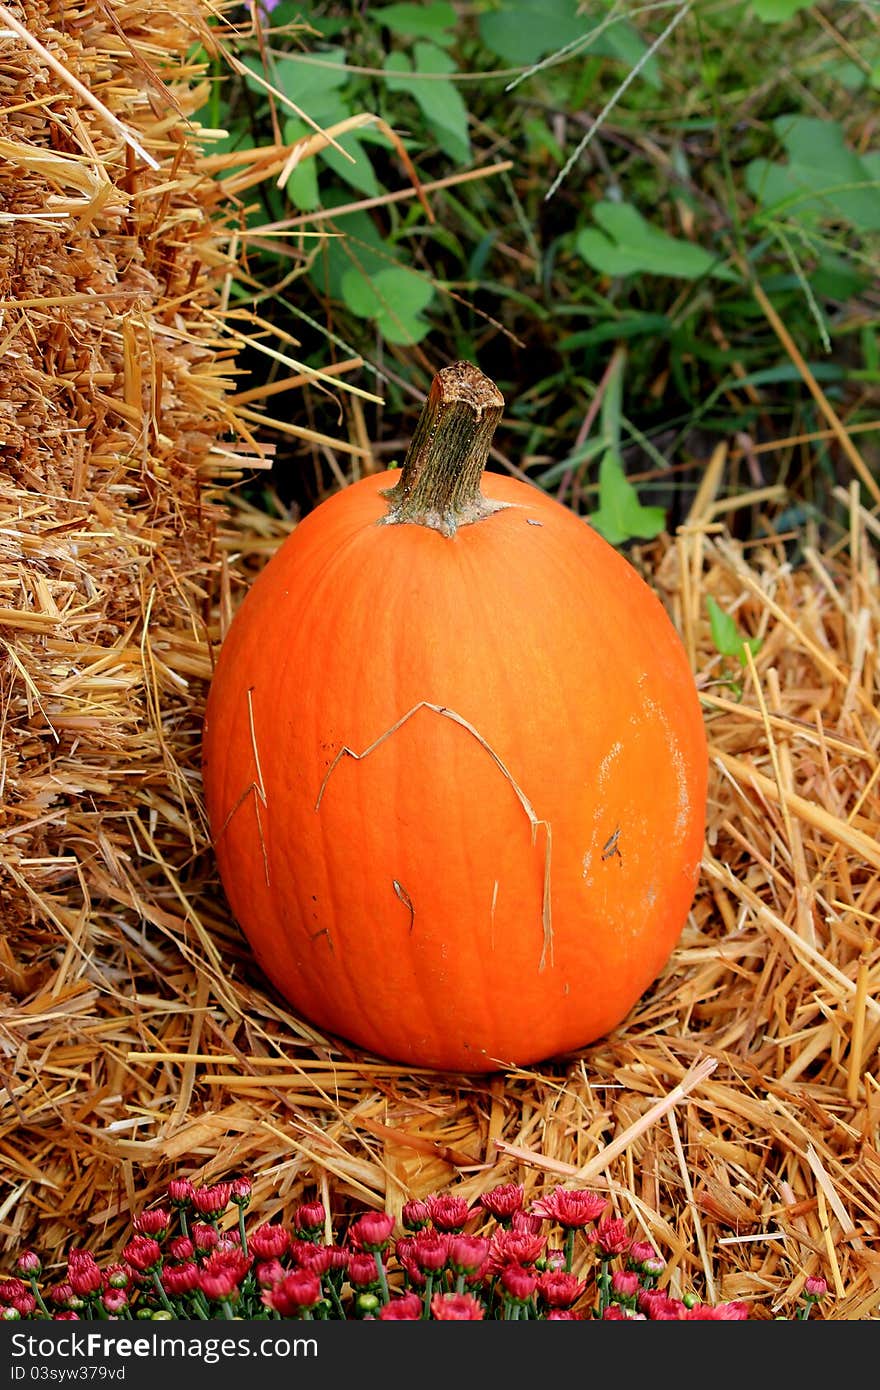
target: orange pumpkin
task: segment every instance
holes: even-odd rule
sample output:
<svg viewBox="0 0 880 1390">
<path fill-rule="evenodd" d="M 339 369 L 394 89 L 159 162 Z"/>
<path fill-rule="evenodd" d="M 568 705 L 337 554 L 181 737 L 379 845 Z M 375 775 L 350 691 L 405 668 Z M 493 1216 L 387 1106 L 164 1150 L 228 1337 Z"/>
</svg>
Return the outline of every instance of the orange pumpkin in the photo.
<svg viewBox="0 0 880 1390">
<path fill-rule="evenodd" d="M 468 364 L 457 363 L 437 375 L 402 470 L 364 478 L 321 504 L 298 525 L 255 581 L 225 636 L 209 695 L 204 733 L 204 787 L 219 869 L 230 905 L 264 973 L 305 1019 L 380 1055 L 413 1065 L 480 1073 L 534 1062 L 581 1047 L 615 1027 L 662 970 L 682 930 L 698 880 L 706 809 L 707 746 L 697 693 L 683 646 L 661 602 L 626 559 L 575 514 L 525 482 L 482 472 L 504 401 L 494 384 Z"/>
</svg>

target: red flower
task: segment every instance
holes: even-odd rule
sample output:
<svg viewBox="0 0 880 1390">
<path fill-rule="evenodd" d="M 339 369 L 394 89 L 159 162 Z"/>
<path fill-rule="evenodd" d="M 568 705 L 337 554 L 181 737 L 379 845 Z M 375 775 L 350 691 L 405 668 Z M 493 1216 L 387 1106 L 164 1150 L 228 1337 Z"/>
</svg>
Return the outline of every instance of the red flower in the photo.
<svg viewBox="0 0 880 1390">
<path fill-rule="evenodd" d="M 365 1252 L 352 1252 L 348 1257 L 347 1272 L 348 1280 L 352 1287 L 359 1290 L 366 1290 L 378 1285 L 380 1281 L 375 1260 L 373 1255 Z"/>
<path fill-rule="evenodd" d="M 38 1255 L 32 1250 L 28 1249 L 21 1252 L 18 1257 L 15 1263 L 15 1267 L 19 1274 L 29 1277 L 38 1277 L 42 1270 L 42 1263 Z"/>
<path fill-rule="evenodd" d="M 426 1229 L 417 1233 L 412 1237 L 411 1256 L 418 1269 L 427 1274 L 438 1272 L 445 1267 L 449 1254 L 450 1239 L 448 1235 L 435 1230 Z"/>
<path fill-rule="evenodd" d="M 431 1220 L 437 1230 L 444 1232 L 458 1232 L 462 1230 L 471 1214 L 467 1201 L 460 1197 L 449 1194 L 427 1196 L 426 1202 Z"/>
<path fill-rule="evenodd" d="M 358 1250 L 369 1252 L 382 1250 L 387 1246 L 394 1224 L 394 1217 L 381 1212 L 367 1212 L 358 1218 L 352 1226 L 349 1234 L 352 1242 Z"/>
<path fill-rule="evenodd" d="M 212 1275 L 229 1272 L 233 1275 L 236 1283 L 240 1283 L 250 1269 L 250 1258 L 240 1250 L 221 1251 L 217 1250 L 210 1254 L 201 1269 Z"/>
<path fill-rule="evenodd" d="M 612 1295 L 616 1300 L 635 1307 L 635 1301 L 639 1291 L 640 1283 L 638 1272 L 633 1270 L 619 1270 L 614 1272 L 611 1278 L 611 1287 Z"/>
<path fill-rule="evenodd" d="M 683 1320 L 685 1313 L 685 1305 L 680 1300 L 671 1298 L 662 1290 L 644 1290 L 637 1297 L 637 1307 L 650 1320 Z"/>
<path fill-rule="evenodd" d="M 258 1263 L 255 1268 L 255 1274 L 258 1285 L 263 1289 L 271 1287 L 284 1277 L 286 1271 L 279 1260 L 275 1258 Z"/>
<path fill-rule="evenodd" d="M 68 1281 L 75 1294 L 85 1297 L 100 1291 L 104 1287 L 105 1279 L 94 1258 L 88 1252 L 72 1251 L 68 1261 Z"/>
<path fill-rule="evenodd" d="M 53 1314 L 53 1320 L 79 1320 L 79 1315 L 74 1311 L 67 1310 Z"/>
<path fill-rule="evenodd" d="M 192 1200 L 194 1189 L 193 1183 L 188 1179 L 170 1179 L 166 1190 L 169 1201 L 176 1206 L 185 1206 Z"/>
<path fill-rule="evenodd" d="M 565 1229 L 580 1229 L 592 1223 L 607 1206 L 607 1199 L 590 1192 L 558 1187 L 545 1197 L 532 1204 L 531 1212 L 545 1219 L 554 1220 Z"/>
<path fill-rule="evenodd" d="M 685 1320 L 745 1320 L 749 1318 L 750 1307 L 748 1303 L 738 1301 L 713 1305 L 697 1303 L 692 1308 L 686 1308 L 684 1315 Z"/>
<path fill-rule="evenodd" d="M 27 1292 L 27 1287 L 20 1279 L 14 1278 L 10 1278 L 0 1282 L 0 1304 L 11 1306 L 16 1300 Z"/>
<path fill-rule="evenodd" d="M 322 1232 L 326 1219 L 326 1212 L 323 1203 L 318 1201 L 303 1203 L 295 1210 L 293 1220 L 293 1227 L 297 1236 L 308 1238 L 314 1238 Z"/>
<path fill-rule="evenodd" d="M 317 1276 L 307 1271 L 295 1270 L 287 1273 L 282 1280 L 263 1294 L 263 1303 L 283 1316 L 294 1317 L 303 1312 L 311 1309 L 321 1302 L 322 1295 L 320 1281 Z"/>
<path fill-rule="evenodd" d="M 518 1232 L 523 1232 L 533 1235 L 539 1235 L 543 1229 L 543 1220 L 541 1216 L 523 1211 L 513 1213 L 510 1224 L 511 1229 Z"/>
<path fill-rule="evenodd" d="M 343 1271 L 347 1269 L 349 1258 L 349 1251 L 340 1246 L 331 1244 L 324 1247 L 328 1252 L 331 1258 L 330 1269 L 334 1271 Z"/>
<path fill-rule="evenodd" d="M 231 1182 L 222 1182 L 209 1186 L 203 1186 L 195 1188 L 192 1195 L 192 1202 L 195 1209 L 201 1216 L 217 1216 L 223 1213 L 229 1204 L 231 1192 Z"/>
<path fill-rule="evenodd" d="M 205 1253 L 216 1248 L 220 1238 L 218 1231 L 212 1226 L 206 1223 L 195 1223 L 191 1228 L 190 1234 L 195 1248 L 199 1253 Z"/>
<path fill-rule="evenodd" d="M 524 1187 L 520 1184 L 511 1183 L 497 1186 L 480 1196 L 479 1201 L 483 1208 L 500 1222 L 506 1225 L 516 1213 L 522 1210 L 524 1203 Z"/>
<path fill-rule="evenodd" d="M 377 1314 L 378 1320 L 420 1320 L 422 1312 L 422 1301 L 418 1294 L 411 1292 L 406 1292 L 391 1298 L 390 1302 L 381 1306 Z"/>
<path fill-rule="evenodd" d="M 546 1315 L 546 1320 L 582 1320 L 582 1315 L 569 1309 L 559 1308 L 551 1308 Z"/>
<path fill-rule="evenodd" d="M 604 1257 L 625 1253 L 631 1245 L 631 1239 L 628 1233 L 625 1221 L 621 1218 L 610 1218 L 600 1221 L 596 1228 L 595 1239 Z"/>
<path fill-rule="evenodd" d="M 169 1296 L 176 1296 L 192 1292 L 199 1284 L 199 1267 L 192 1259 L 176 1265 L 164 1267 L 161 1276 L 161 1281 L 164 1289 Z"/>
<path fill-rule="evenodd" d="M 517 1265 L 508 1265 L 501 1271 L 500 1282 L 505 1293 L 516 1302 L 525 1303 L 532 1297 L 537 1287 L 538 1279 L 534 1273 Z"/>
<path fill-rule="evenodd" d="M 415 1261 L 412 1249 L 414 1237 L 399 1237 L 394 1248 L 397 1260 L 404 1272 L 409 1283 L 414 1285 L 418 1288 L 424 1288 L 426 1284 L 426 1277 Z"/>
<path fill-rule="evenodd" d="M 119 1263 L 114 1263 L 105 1268 L 105 1274 L 108 1286 L 115 1289 L 127 1289 L 131 1282 L 131 1273 L 126 1265 Z"/>
<path fill-rule="evenodd" d="M 232 1230 L 220 1233 L 215 1250 L 220 1253 L 226 1254 L 229 1253 L 241 1251 L 241 1241 L 239 1232 L 236 1230 Z"/>
<path fill-rule="evenodd" d="M 165 1234 L 170 1223 L 170 1215 L 164 1208 L 156 1208 L 143 1212 L 132 1220 L 132 1225 L 134 1230 L 139 1233 L 161 1239 Z"/>
<path fill-rule="evenodd" d="M 404 1203 L 401 1214 L 402 1223 L 408 1231 L 417 1231 L 426 1226 L 430 1218 L 430 1214 L 426 1203 L 420 1200 L 412 1199 Z"/>
<path fill-rule="evenodd" d="M 126 1308 L 128 1301 L 126 1292 L 124 1290 L 115 1288 L 109 1288 L 103 1293 L 101 1301 L 106 1312 L 112 1315 L 118 1314 Z"/>
<path fill-rule="evenodd" d="M 158 1242 L 151 1237 L 139 1234 L 134 1236 L 123 1249 L 122 1253 L 125 1260 L 131 1267 L 140 1272 L 149 1272 L 161 1265 L 162 1253 Z"/>
<path fill-rule="evenodd" d="M 300 1267 L 321 1276 L 333 1269 L 334 1253 L 332 1248 L 316 1243 L 302 1242 L 302 1248 L 298 1253 L 298 1259 Z"/>
<path fill-rule="evenodd" d="M 448 1262 L 450 1269 L 457 1274 L 476 1276 L 481 1274 L 488 1259 L 490 1243 L 488 1238 L 478 1236 L 454 1235 L 450 1238 Z"/>
<path fill-rule="evenodd" d="M 234 1203 L 241 1207 L 247 1206 L 251 1200 L 252 1190 L 252 1185 L 250 1179 L 246 1177 L 240 1177 L 233 1180 L 231 1187 L 231 1197 Z"/>
<path fill-rule="evenodd" d="M 261 1260 L 277 1258 L 285 1254 L 290 1246 L 290 1237 L 288 1231 L 279 1224 L 274 1224 L 266 1222 L 258 1226 L 249 1236 L 248 1241 L 249 1249 L 254 1257 Z"/>
<path fill-rule="evenodd" d="M 570 1308 L 585 1291 L 586 1283 L 577 1279 L 576 1275 L 560 1270 L 552 1270 L 541 1274 L 538 1280 L 537 1289 L 541 1302 L 551 1309 Z"/>
<path fill-rule="evenodd" d="M 656 1252 L 652 1244 L 647 1241 L 633 1241 L 628 1249 L 627 1264 L 629 1268 L 640 1268 L 643 1261 L 652 1259 L 656 1256 Z"/>
<path fill-rule="evenodd" d="M 84 1307 L 84 1301 L 75 1294 L 69 1283 L 63 1282 L 50 1288 L 46 1293 L 45 1298 L 57 1307 L 69 1310 L 76 1310 Z"/>
<path fill-rule="evenodd" d="M 666 1261 L 654 1248 L 650 1242 L 633 1242 L 627 1253 L 627 1266 L 643 1274 L 655 1277 L 660 1275 L 665 1267 Z"/>
<path fill-rule="evenodd" d="M 495 1231 L 490 1239 L 490 1251 L 487 1269 L 487 1273 L 497 1273 L 509 1265 L 523 1266 L 532 1264 L 542 1255 L 546 1242 L 546 1237 L 515 1230 L 502 1228 Z"/>
<path fill-rule="evenodd" d="M 628 1309 L 619 1304 L 615 1303 L 607 1307 L 604 1311 L 602 1315 L 603 1320 L 645 1320 L 644 1315 Z"/>
<path fill-rule="evenodd" d="M 32 1292 L 28 1290 L 15 1299 L 11 1307 L 21 1318 L 28 1319 L 33 1315 L 36 1309 L 36 1300 Z"/>
<path fill-rule="evenodd" d="M 808 1276 L 805 1281 L 803 1291 L 805 1298 L 812 1300 L 816 1300 L 820 1299 L 826 1295 L 828 1291 L 828 1287 L 827 1282 L 824 1277 L 818 1276 Z"/>
<path fill-rule="evenodd" d="M 210 1299 L 218 1301 L 228 1300 L 237 1298 L 239 1293 L 239 1280 L 236 1272 L 233 1268 L 221 1267 L 210 1270 L 204 1268 L 198 1272 L 198 1285 L 203 1293 Z"/>
<path fill-rule="evenodd" d="M 431 1316 L 436 1320 L 484 1320 L 484 1308 L 477 1298 L 469 1294 L 438 1293 L 432 1297 L 430 1305 Z"/>
</svg>

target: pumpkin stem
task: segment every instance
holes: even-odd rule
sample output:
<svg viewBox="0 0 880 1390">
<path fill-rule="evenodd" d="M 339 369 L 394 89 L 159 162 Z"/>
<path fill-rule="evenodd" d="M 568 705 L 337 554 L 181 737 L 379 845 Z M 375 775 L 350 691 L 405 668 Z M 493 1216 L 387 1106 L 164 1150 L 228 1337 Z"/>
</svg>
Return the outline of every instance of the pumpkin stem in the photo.
<svg viewBox="0 0 880 1390">
<path fill-rule="evenodd" d="M 397 484 L 383 493 L 390 505 L 383 522 L 389 524 L 416 523 L 432 528 L 452 537 L 459 526 L 476 522 L 508 505 L 485 498 L 479 487 L 494 433 L 503 412 L 504 398 L 494 383 L 473 365 L 461 360 L 437 372 L 418 421 Z"/>
</svg>

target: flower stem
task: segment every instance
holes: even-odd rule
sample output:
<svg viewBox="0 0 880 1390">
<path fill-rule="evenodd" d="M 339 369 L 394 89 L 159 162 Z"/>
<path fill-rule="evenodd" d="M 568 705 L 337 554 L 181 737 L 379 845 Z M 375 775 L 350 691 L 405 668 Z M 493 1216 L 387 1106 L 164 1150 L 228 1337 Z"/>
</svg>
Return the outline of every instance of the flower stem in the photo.
<svg viewBox="0 0 880 1390">
<path fill-rule="evenodd" d="M 35 1275 L 29 1275 L 29 1281 L 36 1304 L 47 1318 L 52 1316 L 43 1299 Z"/>
<path fill-rule="evenodd" d="M 328 1296 L 334 1310 L 339 1320 L 347 1320 L 345 1310 L 340 1298 L 337 1287 L 333 1280 L 329 1278 L 323 1281 L 323 1287 L 324 1291 Z"/>
<path fill-rule="evenodd" d="M 432 1272 L 426 1272 L 425 1279 L 425 1288 L 423 1300 L 423 1309 L 422 1318 L 425 1320 L 429 1319 L 430 1313 L 430 1306 L 433 1289 L 434 1277 Z"/>
<path fill-rule="evenodd" d="M 380 1285 L 383 1304 L 389 1302 L 389 1291 L 385 1267 L 381 1250 L 375 1250 L 373 1253 Z"/>
<path fill-rule="evenodd" d="M 240 1237 L 241 1248 L 244 1254 L 248 1254 L 247 1234 L 246 1232 L 244 1206 L 239 1204 L 238 1213 L 238 1225 Z"/>
<path fill-rule="evenodd" d="M 610 1260 L 604 1257 L 601 1261 L 599 1278 L 598 1282 L 600 1294 L 600 1298 L 599 1313 L 601 1318 L 610 1304 Z"/>
<path fill-rule="evenodd" d="M 165 1311 L 170 1312 L 172 1316 L 176 1316 L 176 1312 L 163 1287 L 158 1269 L 154 1269 L 151 1273 L 153 1283 L 160 1301 Z"/>
</svg>

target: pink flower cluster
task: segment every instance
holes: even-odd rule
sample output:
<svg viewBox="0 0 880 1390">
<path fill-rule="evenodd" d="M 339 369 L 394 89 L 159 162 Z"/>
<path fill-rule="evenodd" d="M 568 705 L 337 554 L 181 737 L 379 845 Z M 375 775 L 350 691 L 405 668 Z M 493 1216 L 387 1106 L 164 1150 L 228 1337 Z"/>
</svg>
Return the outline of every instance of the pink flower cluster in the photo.
<svg viewBox="0 0 880 1390">
<path fill-rule="evenodd" d="M 164 1204 L 137 1214 L 119 1260 L 101 1267 L 88 1250 L 72 1248 L 63 1274 L 53 1282 L 42 1281 L 42 1262 L 33 1250 L 20 1253 L 12 1276 L 0 1280 L 0 1315 L 3 1319 L 198 1318 L 429 1320 L 740 1320 L 752 1316 L 745 1302 L 705 1304 L 689 1296 L 675 1297 L 662 1285 L 666 1262 L 650 1242 L 633 1240 L 623 1219 L 608 1212 L 608 1199 L 596 1193 L 558 1186 L 528 1206 L 522 1184 L 498 1184 L 472 1204 L 456 1193 L 441 1193 L 404 1203 L 399 1223 L 385 1212 L 367 1211 L 350 1220 L 342 1240 L 334 1241 L 327 1211 L 320 1200 L 299 1203 L 286 1221 L 266 1221 L 249 1226 L 244 1217 L 253 1193 L 250 1181 L 245 1177 L 204 1186 L 180 1177 L 168 1182 Z M 804 1292 L 806 1316 L 828 1289 L 817 1276 Z"/>
</svg>

